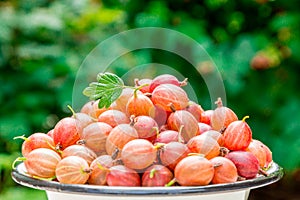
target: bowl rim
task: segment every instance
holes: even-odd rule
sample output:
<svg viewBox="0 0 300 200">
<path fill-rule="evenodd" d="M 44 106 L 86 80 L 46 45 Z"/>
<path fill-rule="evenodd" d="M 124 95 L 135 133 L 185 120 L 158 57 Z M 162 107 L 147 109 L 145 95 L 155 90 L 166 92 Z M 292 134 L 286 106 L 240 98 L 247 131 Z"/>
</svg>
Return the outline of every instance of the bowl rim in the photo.
<svg viewBox="0 0 300 200">
<path fill-rule="evenodd" d="M 24 163 L 19 164 L 14 170 L 13 168 L 11 175 L 13 180 L 17 183 L 24 186 L 36 189 L 50 191 L 54 192 L 73 193 L 81 194 L 98 195 L 151 195 L 155 196 L 160 195 L 175 195 L 202 194 L 221 193 L 253 189 L 265 186 L 276 182 L 282 178 L 284 174 L 283 168 L 274 162 L 268 170 L 267 169 L 268 176 L 259 175 L 259 176 L 253 179 L 238 181 L 233 183 L 219 184 L 212 184 L 204 186 L 182 186 L 160 187 L 134 187 L 112 186 L 103 186 L 83 184 L 63 184 L 56 181 L 50 181 L 33 178 L 26 174 L 25 167 Z"/>
</svg>

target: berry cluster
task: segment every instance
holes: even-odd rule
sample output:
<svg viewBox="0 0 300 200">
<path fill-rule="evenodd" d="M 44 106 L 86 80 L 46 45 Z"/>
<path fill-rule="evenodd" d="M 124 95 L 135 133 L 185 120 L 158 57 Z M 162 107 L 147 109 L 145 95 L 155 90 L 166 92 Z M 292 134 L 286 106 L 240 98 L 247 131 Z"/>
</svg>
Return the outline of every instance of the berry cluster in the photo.
<svg viewBox="0 0 300 200">
<path fill-rule="evenodd" d="M 246 121 L 247 116 L 240 120 L 231 109 L 223 105 L 220 97 L 216 102 L 217 107 L 213 110 L 205 110 L 198 104 L 190 100 L 186 92 L 182 88 L 188 80 L 180 81 L 174 76 L 167 74 L 160 75 L 152 79 L 136 79 L 134 87 L 124 87 L 119 83 L 119 90 L 107 87 L 110 79 L 102 75 L 101 80 L 106 80 L 99 86 L 106 86 L 101 95 L 89 88 L 88 92 L 97 98 L 86 103 L 78 113 L 73 112 L 72 116 L 61 119 L 49 133 L 35 133 L 24 139 L 22 146 L 23 157 L 15 161 L 23 161 L 29 176 L 41 179 L 48 179 L 66 184 L 82 184 L 120 186 L 170 186 L 174 185 L 189 186 L 202 186 L 210 184 L 227 183 L 254 178 L 262 174 L 266 175 L 266 171 L 272 163 L 272 154 L 269 148 L 261 142 L 252 138 L 252 131 Z M 99 105 L 108 97 L 114 100 L 102 106 Z"/>
</svg>

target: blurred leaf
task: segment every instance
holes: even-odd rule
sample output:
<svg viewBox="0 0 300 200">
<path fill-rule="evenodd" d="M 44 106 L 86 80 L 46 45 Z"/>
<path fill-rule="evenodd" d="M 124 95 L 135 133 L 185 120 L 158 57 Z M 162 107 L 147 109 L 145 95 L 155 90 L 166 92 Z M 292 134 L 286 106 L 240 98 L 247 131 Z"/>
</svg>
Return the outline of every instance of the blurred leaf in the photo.
<svg viewBox="0 0 300 200">
<path fill-rule="evenodd" d="M 276 137 L 272 138 L 272 142 L 273 141 L 270 146 L 272 150 L 273 157 L 276 162 L 282 166 L 284 166 L 285 171 L 291 171 L 294 169 L 299 167 L 300 163 L 299 157 L 300 151 L 300 139 L 297 137 L 292 139 L 288 139 L 281 137 Z M 286 148 L 281 148 L 284 147 Z"/>
<path fill-rule="evenodd" d="M 142 12 L 137 15 L 135 21 L 135 26 L 138 27 L 147 27 L 158 26 L 163 27 L 167 24 L 169 17 L 169 11 L 164 1 L 153 1 L 149 3 L 145 10 L 145 12 Z"/>
<path fill-rule="evenodd" d="M 26 32 L 33 32 L 37 30 L 38 29 L 45 28 L 50 30 L 59 31 L 64 27 L 63 21 L 56 14 L 45 9 L 39 8 L 41 9 L 36 9 L 29 13 L 19 17 L 19 26 Z"/>
<path fill-rule="evenodd" d="M 138 27 L 153 27 L 158 26 L 156 27 L 163 26 L 163 24 L 159 16 L 147 13 L 140 13 L 136 18 L 135 22 L 135 26 Z"/>
<path fill-rule="evenodd" d="M 0 194 L 0 198 L 2 199 L 9 200 L 21 200 L 26 199 L 43 200 L 47 200 L 47 197 L 45 191 L 28 188 L 22 187 L 9 187 L 11 188 L 7 188 L 7 190 L 2 194 Z"/>
<path fill-rule="evenodd" d="M 0 44 L 3 43 L 11 41 L 12 37 L 12 28 L 16 25 L 15 20 L 16 22 L 15 11 L 10 7 L 0 7 Z"/>
<path fill-rule="evenodd" d="M 205 23 L 204 21 L 191 19 L 190 18 L 186 13 L 178 12 L 180 13 L 175 13 L 176 18 L 174 19 L 178 21 L 173 28 L 178 31 L 191 37 L 196 40 L 201 38 L 207 36 L 205 31 Z M 202 41 L 205 42 L 206 42 L 206 40 Z M 207 37 L 206 39 L 208 39 Z"/>
<path fill-rule="evenodd" d="M 27 113 L 20 111 L 15 112 L 17 113 L 7 113 L 6 115 L 2 115 L 0 119 L 0 136 L 8 141 L 12 140 L 13 137 L 21 135 L 25 133 L 28 133 L 30 130 Z"/>
<path fill-rule="evenodd" d="M 273 18 L 270 22 L 270 26 L 273 31 L 277 31 L 282 28 L 289 27 L 297 27 L 299 25 L 298 21 L 300 17 L 300 15 L 299 13 L 289 12 L 288 13 L 280 14 L 279 14 Z"/>
<path fill-rule="evenodd" d="M 204 1 L 208 8 L 212 9 L 213 10 L 214 10 L 222 6 L 228 2 L 227 0 L 206 0 Z"/>
<path fill-rule="evenodd" d="M 236 95 L 242 90 L 244 89 L 245 85 L 244 79 L 250 69 L 249 65 L 250 59 L 254 54 L 255 50 L 252 43 L 253 37 L 245 35 L 238 38 L 235 42 L 235 44 L 227 44 L 220 45 L 216 52 L 212 54 L 212 56 L 223 76 L 223 78 L 227 88 L 227 92 L 232 95 Z"/>
<path fill-rule="evenodd" d="M 291 58 L 298 62 L 300 63 L 300 56 L 297 55 L 300 55 L 300 38 L 298 37 L 294 39 L 289 42 L 289 46 L 292 54 L 294 56 Z M 299 32 L 297 33 L 300 33 L 300 29 Z"/>
<path fill-rule="evenodd" d="M 229 21 L 227 27 L 228 31 L 231 33 L 238 33 L 242 28 L 244 21 L 244 17 L 243 13 L 239 12 L 236 12 L 232 13 L 229 17 Z"/>
<path fill-rule="evenodd" d="M 61 55 L 62 55 L 63 50 L 61 47 L 61 46 L 53 44 L 54 45 L 43 45 L 31 43 L 32 44 L 25 44 L 19 47 L 18 52 L 18 56 L 19 54 L 20 58 L 27 59 L 38 59 L 50 57 L 58 57 Z"/>
</svg>

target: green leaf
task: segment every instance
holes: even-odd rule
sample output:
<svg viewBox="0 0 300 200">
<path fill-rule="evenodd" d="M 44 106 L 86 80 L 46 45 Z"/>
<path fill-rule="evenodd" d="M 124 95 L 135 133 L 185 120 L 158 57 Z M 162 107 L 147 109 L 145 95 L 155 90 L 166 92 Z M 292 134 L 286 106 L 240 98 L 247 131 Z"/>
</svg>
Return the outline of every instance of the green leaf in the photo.
<svg viewBox="0 0 300 200">
<path fill-rule="evenodd" d="M 100 108 L 106 107 L 107 108 L 120 96 L 124 87 L 124 83 L 122 79 L 116 75 L 108 72 L 104 72 L 106 73 L 99 73 L 97 76 L 97 82 L 92 82 L 88 87 L 84 89 L 83 94 L 88 97 L 92 100 L 100 100 L 98 106 Z"/>
</svg>

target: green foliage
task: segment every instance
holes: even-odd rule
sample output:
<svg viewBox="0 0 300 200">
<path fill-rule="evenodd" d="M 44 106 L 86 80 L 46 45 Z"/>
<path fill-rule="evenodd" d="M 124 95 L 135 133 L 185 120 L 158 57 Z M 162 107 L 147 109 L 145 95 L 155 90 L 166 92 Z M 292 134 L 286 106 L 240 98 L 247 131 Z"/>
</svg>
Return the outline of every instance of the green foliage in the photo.
<svg viewBox="0 0 300 200">
<path fill-rule="evenodd" d="M 37 190 L 28 188 L 20 187 L 16 187 L 14 188 L 9 188 L 9 189 L 4 191 L 3 195 L 1 195 L 1 199 L 10 200 L 19 200 L 28 199 L 41 200 L 45 200 L 47 199 L 45 191 Z"/>
<path fill-rule="evenodd" d="M 237 114 L 241 118 L 246 115 L 250 115 L 248 122 L 252 128 L 254 137 L 260 139 L 270 147 L 273 152 L 274 159 L 288 171 L 292 171 L 300 167 L 300 162 L 297 156 L 300 154 L 300 140 L 298 135 L 300 116 L 298 111 L 300 95 L 298 91 L 300 65 L 300 19 L 299 8 L 296 0 L 287 1 L 283 0 L 270 1 L 266 0 L 242 0 L 238 1 L 218 0 L 192 1 L 174 0 L 141 1 L 137 0 L 116 1 L 110 0 L 96 1 L 89 0 L 75 1 L 71 0 L 51 1 L 5 0 L 0 2 L 0 103 L 1 107 L 0 124 L 0 156 L 1 160 L 20 151 L 21 141 L 12 141 L 13 137 L 24 134 L 29 135 L 35 132 L 48 132 L 59 119 L 70 114 L 66 105 L 72 104 L 72 90 L 77 71 L 87 54 L 100 42 L 116 33 L 133 28 L 154 26 L 168 28 L 184 33 L 203 45 L 214 61 L 222 75 L 226 89 L 227 103 Z M 211 101 L 203 79 L 195 69 L 184 59 L 165 51 L 144 49 L 132 52 L 119 58 L 111 64 L 112 71 L 120 75 L 125 74 L 131 67 L 149 63 L 159 63 L 172 67 L 188 78 L 190 83 L 196 91 L 199 102 L 206 109 L 211 109 Z M 9 177 L 8 166 L 1 164 L 1 173 Z M 7 177 L 1 177 L 0 185 L 13 184 Z M 207 66 L 201 66 L 196 70 L 204 72 L 211 69 Z M 170 39 L 171 43 L 176 45 L 176 41 Z M 95 80 L 96 75 L 90 79 Z M 5 167 L 6 172 L 2 173 Z"/>
</svg>

